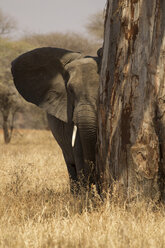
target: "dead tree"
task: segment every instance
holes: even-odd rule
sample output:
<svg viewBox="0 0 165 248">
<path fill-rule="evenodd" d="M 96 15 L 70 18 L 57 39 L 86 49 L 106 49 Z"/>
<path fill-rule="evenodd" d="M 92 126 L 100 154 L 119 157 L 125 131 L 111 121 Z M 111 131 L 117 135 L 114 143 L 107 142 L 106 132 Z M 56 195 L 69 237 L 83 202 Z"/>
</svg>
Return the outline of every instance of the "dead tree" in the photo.
<svg viewBox="0 0 165 248">
<path fill-rule="evenodd" d="M 98 125 L 97 166 L 96 170 L 99 182 L 102 191 L 113 188 L 113 184 L 118 191 L 123 192 L 126 197 L 143 196 L 155 199 L 161 197 L 165 199 L 165 0 L 107 0 L 107 10 L 106 14 L 102 65 L 99 94 L 98 113 Z"/>
</svg>

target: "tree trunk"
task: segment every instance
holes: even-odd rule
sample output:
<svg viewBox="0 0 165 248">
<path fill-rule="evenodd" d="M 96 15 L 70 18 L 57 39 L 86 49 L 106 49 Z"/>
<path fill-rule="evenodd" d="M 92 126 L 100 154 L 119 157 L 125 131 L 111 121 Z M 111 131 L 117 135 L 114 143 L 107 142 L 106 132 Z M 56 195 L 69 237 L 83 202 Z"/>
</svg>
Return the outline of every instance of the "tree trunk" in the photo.
<svg viewBox="0 0 165 248">
<path fill-rule="evenodd" d="M 102 66 L 100 80 L 98 115 L 98 150 L 96 171 L 102 192 L 110 188 L 117 189 L 118 192 L 123 192 L 125 196 L 129 198 L 143 196 L 156 199 L 161 196 L 165 198 L 165 80 L 165 39 L 164 35 L 165 21 L 165 0 L 108 0 L 105 24 L 105 29 Z"/>
<path fill-rule="evenodd" d="M 12 113 L 11 120 L 12 118 L 11 122 L 11 126 L 9 123 L 9 115 L 8 111 L 6 111 L 7 113 L 4 112 L 3 115 L 3 131 L 4 141 L 7 145 L 11 140 L 13 130 L 13 126 L 14 118 L 15 113 Z"/>
</svg>

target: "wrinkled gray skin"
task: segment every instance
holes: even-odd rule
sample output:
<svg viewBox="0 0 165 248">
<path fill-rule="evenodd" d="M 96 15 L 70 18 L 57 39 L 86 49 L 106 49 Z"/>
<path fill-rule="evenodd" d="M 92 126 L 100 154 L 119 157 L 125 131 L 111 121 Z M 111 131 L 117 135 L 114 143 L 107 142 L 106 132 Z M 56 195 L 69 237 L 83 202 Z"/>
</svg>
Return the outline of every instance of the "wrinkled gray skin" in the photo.
<svg viewBox="0 0 165 248">
<path fill-rule="evenodd" d="M 51 130 L 55 138 L 62 150 L 69 174 L 71 190 L 73 192 L 76 186 L 77 189 L 79 184 L 87 185 L 87 181 L 93 182 L 92 168 L 95 163 L 96 125 L 96 103 L 97 99 L 99 78 L 98 71 L 100 61 L 100 57 L 84 57 L 79 53 L 72 52 L 64 49 L 46 47 L 36 49 L 21 55 L 12 62 L 12 73 L 15 85 L 20 94 L 28 101 L 37 105 L 47 111 L 48 121 Z M 72 137 L 74 124 L 77 126 L 77 133 L 74 146 L 72 143 Z"/>
</svg>

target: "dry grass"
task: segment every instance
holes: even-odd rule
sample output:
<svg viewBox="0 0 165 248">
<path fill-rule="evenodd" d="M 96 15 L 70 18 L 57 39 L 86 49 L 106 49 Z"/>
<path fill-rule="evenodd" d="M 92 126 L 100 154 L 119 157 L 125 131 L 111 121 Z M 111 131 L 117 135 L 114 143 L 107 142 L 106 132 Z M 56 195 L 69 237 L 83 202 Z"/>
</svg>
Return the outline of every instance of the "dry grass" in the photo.
<svg viewBox="0 0 165 248">
<path fill-rule="evenodd" d="M 163 206 L 156 206 L 152 203 L 147 204 L 143 202 L 132 203 L 129 207 L 124 205 L 120 206 L 108 199 L 101 205 L 96 194 L 95 200 L 91 200 L 86 197 L 79 197 L 75 199 L 69 194 L 68 179 L 66 168 L 59 148 L 50 133 L 46 131 L 20 131 L 15 133 L 12 142 L 8 145 L 3 145 L 2 134 L 0 131 L 0 146 L 1 150 L 0 161 L 0 173 L 1 177 L 0 184 L 0 247 L 17 247 L 21 248 L 28 247 L 32 248 L 65 247 L 113 247 L 117 248 L 128 247 L 142 247 L 146 248 L 151 247 L 165 247 L 165 210 Z"/>
</svg>

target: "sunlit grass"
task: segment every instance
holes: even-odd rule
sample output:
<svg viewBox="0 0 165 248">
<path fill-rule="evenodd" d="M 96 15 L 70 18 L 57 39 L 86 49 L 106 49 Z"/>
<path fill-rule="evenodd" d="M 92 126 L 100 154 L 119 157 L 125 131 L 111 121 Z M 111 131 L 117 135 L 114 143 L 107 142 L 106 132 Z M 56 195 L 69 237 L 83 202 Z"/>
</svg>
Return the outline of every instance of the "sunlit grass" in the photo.
<svg viewBox="0 0 165 248">
<path fill-rule="evenodd" d="M 165 247 L 165 210 L 163 206 L 157 206 L 153 203 L 137 202 L 132 202 L 129 206 L 124 204 L 120 205 L 116 204 L 112 199 L 107 198 L 104 203 L 101 203 L 97 194 L 91 199 L 86 196 L 81 196 L 74 198 L 69 192 L 69 185 L 67 171 L 60 149 L 55 142 L 50 132 L 46 131 L 26 131 L 20 130 L 15 132 L 11 144 L 7 145 L 3 144 L 2 134 L 0 131 L 0 149 L 1 149 L 0 162 L 0 247 L 17 247 L 22 248 L 27 247 L 31 248 L 64 247 L 118 247 L 142 247 L 146 248 L 153 247 Z"/>
</svg>

